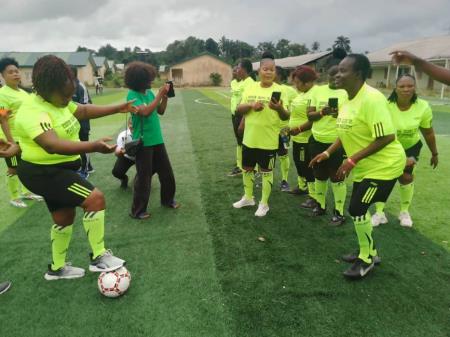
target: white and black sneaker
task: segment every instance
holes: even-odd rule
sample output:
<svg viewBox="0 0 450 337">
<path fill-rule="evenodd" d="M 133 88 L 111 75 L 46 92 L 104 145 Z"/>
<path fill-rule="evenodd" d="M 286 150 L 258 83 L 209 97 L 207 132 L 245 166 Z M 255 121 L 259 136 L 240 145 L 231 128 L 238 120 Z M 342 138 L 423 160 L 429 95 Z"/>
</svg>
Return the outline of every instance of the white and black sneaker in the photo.
<svg viewBox="0 0 450 337">
<path fill-rule="evenodd" d="M 106 250 L 103 254 L 99 256 L 92 260 L 92 253 L 90 254 L 91 262 L 88 269 L 92 272 L 108 272 L 116 270 L 120 268 L 126 264 L 125 260 L 119 258 L 113 255 L 113 254 L 110 250 Z"/>
<path fill-rule="evenodd" d="M 45 273 L 44 278 L 49 281 L 55 280 L 66 279 L 74 279 L 83 277 L 85 275 L 85 271 L 83 268 L 73 267 L 69 261 L 65 266 L 55 271 L 51 270 L 51 265 L 48 266 L 48 271 Z"/>
<path fill-rule="evenodd" d="M 355 252 L 356 253 L 352 253 L 344 255 L 340 258 L 345 262 L 350 263 L 353 263 L 358 259 L 359 253 Z M 379 265 L 381 262 L 381 256 L 380 258 L 377 254 L 376 256 L 370 256 L 375 265 Z"/>
<path fill-rule="evenodd" d="M 351 279 L 360 279 L 364 277 L 373 269 L 374 265 L 373 259 L 371 263 L 367 263 L 359 258 L 357 258 L 353 265 L 345 271 L 343 273 L 344 276 Z"/>
<path fill-rule="evenodd" d="M 12 283 L 8 281 L 0 283 L 0 294 L 2 294 L 8 291 L 10 288 L 12 284 Z"/>
</svg>

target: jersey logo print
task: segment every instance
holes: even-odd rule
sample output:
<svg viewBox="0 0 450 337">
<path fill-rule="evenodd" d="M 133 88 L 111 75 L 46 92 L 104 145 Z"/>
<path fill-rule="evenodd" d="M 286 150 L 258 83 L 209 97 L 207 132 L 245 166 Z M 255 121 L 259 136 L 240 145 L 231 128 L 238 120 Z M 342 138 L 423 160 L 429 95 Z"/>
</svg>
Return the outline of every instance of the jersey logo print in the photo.
<svg viewBox="0 0 450 337">
<path fill-rule="evenodd" d="M 383 137 L 385 135 L 384 132 L 383 124 L 381 123 L 377 123 L 375 124 L 374 125 L 374 129 L 376 138 Z"/>
<path fill-rule="evenodd" d="M 48 131 L 52 129 L 52 125 L 49 123 L 45 122 L 41 122 L 40 125 L 42 129 L 44 132 Z"/>
</svg>

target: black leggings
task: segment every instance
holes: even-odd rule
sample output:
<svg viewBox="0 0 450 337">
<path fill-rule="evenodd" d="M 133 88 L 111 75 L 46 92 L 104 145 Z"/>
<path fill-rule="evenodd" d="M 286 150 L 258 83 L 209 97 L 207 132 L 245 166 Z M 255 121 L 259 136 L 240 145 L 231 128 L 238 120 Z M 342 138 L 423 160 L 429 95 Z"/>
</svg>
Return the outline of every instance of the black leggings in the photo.
<svg viewBox="0 0 450 337">
<path fill-rule="evenodd" d="M 294 141 L 293 144 L 293 149 L 292 153 L 295 165 L 297 170 L 298 176 L 304 177 L 307 182 L 313 182 L 315 181 L 312 169 L 308 166 L 311 160 L 311 156 L 309 147 L 309 143 L 298 143 Z"/>
<path fill-rule="evenodd" d="M 166 205 L 170 205 L 174 200 L 176 188 L 174 175 L 164 143 L 159 145 L 149 146 L 144 147 L 136 154 L 136 176 L 134 184 L 134 191 L 133 202 L 131 212 L 132 216 L 137 216 L 147 211 L 147 208 L 150 196 L 152 175 L 157 172 L 161 187 L 161 204 Z"/>
<path fill-rule="evenodd" d="M 112 175 L 118 179 L 124 179 L 126 176 L 127 171 L 136 163 L 132 160 L 124 156 L 118 156 L 116 162 L 112 171 Z"/>
</svg>

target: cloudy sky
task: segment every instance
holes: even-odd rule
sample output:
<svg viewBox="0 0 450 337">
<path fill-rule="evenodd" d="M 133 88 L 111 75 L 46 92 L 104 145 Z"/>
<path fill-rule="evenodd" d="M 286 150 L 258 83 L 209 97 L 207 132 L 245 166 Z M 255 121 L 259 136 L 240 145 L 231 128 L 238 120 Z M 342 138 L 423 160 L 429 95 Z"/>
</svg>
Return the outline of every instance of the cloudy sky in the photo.
<svg viewBox="0 0 450 337">
<path fill-rule="evenodd" d="M 337 35 L 344 35 L 350 38 L 353 50 L 359 52 L 376 50 L 397 42 L 430 36 L 450 34 L 450 0 L 295 0 L 260 1 L 230 0 L 224 1 L 206 0 L 164 1 L 137 0 L 0 0 L 0 51 L 73 51 L 80 45 L 95 49 L 108 43 L 118 48 L 139 46 L 153 51 L 164 50 L 168 44 L 176 39 L 183 39 L 191 35 L 204 39 L 211 37 L 217 40 L 224 35 L 228 38 L 242 40 L 255 45 L 261 41 L 274 41 L 284 38 L 310 46 L 313 41 L 320 41 L 322 51 L 331 46 Z"/>
</svg>

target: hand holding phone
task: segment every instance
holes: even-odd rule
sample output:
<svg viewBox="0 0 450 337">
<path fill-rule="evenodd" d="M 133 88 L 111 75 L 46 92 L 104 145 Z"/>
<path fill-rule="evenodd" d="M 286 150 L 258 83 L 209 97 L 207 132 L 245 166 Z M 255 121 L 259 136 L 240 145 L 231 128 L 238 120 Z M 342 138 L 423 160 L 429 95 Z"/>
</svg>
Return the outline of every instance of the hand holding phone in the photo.
<svg viewBox="0 0 450 337">
<path fill-rule="evenodd" d="M 278 103 L 280 100 L 281 96 L 281 92 L 274 91 L 273 93 L 272 91 L 271 101 L 275 102 L 273 103 Z"/>
<path fill-rule="evenodd" d="M 338 98 L 330 98 L 328 99 L 329 115 L 330 115 L 334 117 L 337 117 L 338 111 Z"/>
<path fill-rule="evenodd" d="M 169 86 L 169 92 L 168 90 L 167 97 L 171 98 L 176 96 L 175 95 L 174 86 L 172 81 L 168 81 L 165 83 L 169 84 L 170 88 Z"/>
</svg>

